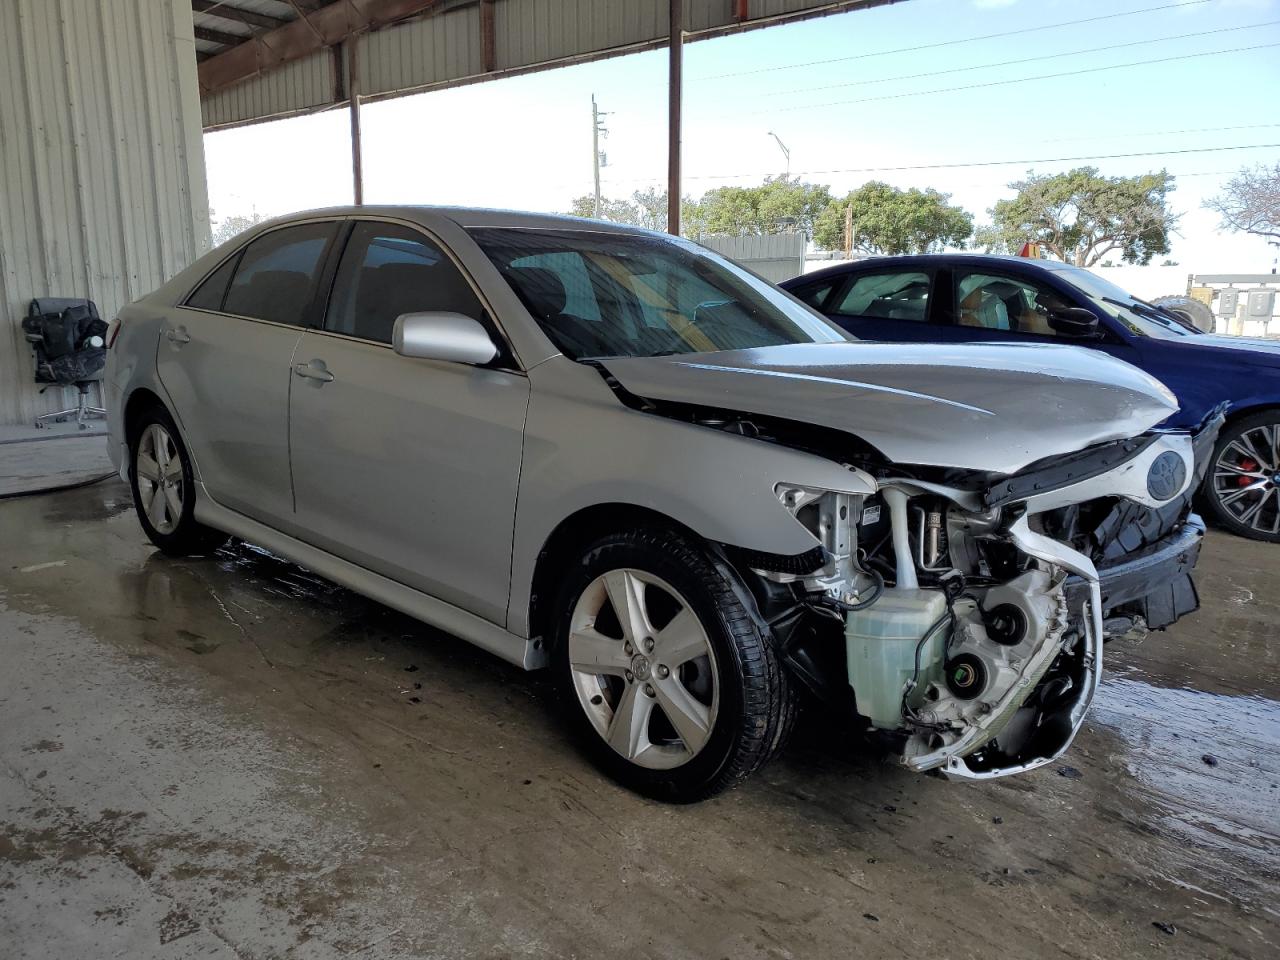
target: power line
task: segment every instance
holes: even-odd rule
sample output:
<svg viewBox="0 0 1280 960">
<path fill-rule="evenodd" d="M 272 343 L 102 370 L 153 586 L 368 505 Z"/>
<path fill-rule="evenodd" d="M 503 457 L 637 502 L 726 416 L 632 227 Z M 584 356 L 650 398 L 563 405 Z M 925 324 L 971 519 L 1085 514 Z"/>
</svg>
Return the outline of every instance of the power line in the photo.
<svg viewBox="0 0 1280 960">
<path fill-rule="evenodd" d="M 1123 138 L 1128 139 L 1157 136 L 1163 136 L 1194 133 L 1221 132 L 1262 129 L 1271 129 L 1280 127 L 1280 123 L 1259 123 L 1253 124 L 1194 128 L 1154 131 L 1135 131 L 1127 130 L 1093 136 L 1079 137 L 1053 138 L 1026 142 L 1047 143 L 1062 143 Z"/>
<path fill-rule="evenodd" d="M 945 163 L 796 171 L 796 177 L 837 174 L 903 172 L 951 169 L 984 168 L 1030 164 L 1076 162 L 1099 160 L 1122 159 L 1229 152 L 1258 149 L 1280 149 L 1280 143 L 1255 144 L 1109 154 Z M 726 173 L 685 176 L 685 180 L 743 179 L 768 176 L 768 173 Z M 611 181 L 615 184 L 649 182 L 654 179 L 650 177 Z M 1211 171 L 1190 175 L 1211 175 Z"/>
<path fill-rule="evenodd" d="M 1257 149 L 1280 149 L 1280 143 L 1261 144 L 1241 145 L 1111 154 L 987 161 L 834 169 L 798 171 L 795 176 L 808 176 L 854 173 L 902 172 L 931 170 L 975 168 L 1015 165 L 1071 162 L 1212 153 Z M 730 179 L 764 176 L 758 173 L 688 176 L 685 180 Z"/>
<path fill-rule="evenodd" d="M 1280 46 L 1280 42 L 1263 44 L 1139 61 L 1002 80 L 871 97 L 752 111 L 740 115 L 748 116 L 805 110 L 883 101 L 980 89 L 1052 79 L 1056 79 L 1117 70 L 1271 48 Z"/>
<path fill-rule="evenodd" d="M 1026 64 L 1152 44 L 1187 39 L 1196 39 L 1217 34 L 1278 25 L 1280 20 L 1261 23 L 1228 27 L 1192 33 L 1132 41 L 1124 43 L 1005 61 L 972 65 L 922 73 L 867 79 L 757 94 L 756 96 L 765 97 L 791 95 L 819 90 L 827 90 L 906 80 L 910 80 Z"/>
<path fill-rule="evenodd" d="M 714 80 L 783 70 L 800 69 L 816 66 L 940 48 L 967 43 L 1027 34 L 1066 27 L 1094 23 L 1148 13 L 1176 9 L 1181 9 L 1210 2 L 1212 0 L 1188 0 L 1180 3 L 1173 3 L 1087 18 L 970 37 L 836 58 L 752 69 L 689 79 L 697 81 Z"/>
</svg>

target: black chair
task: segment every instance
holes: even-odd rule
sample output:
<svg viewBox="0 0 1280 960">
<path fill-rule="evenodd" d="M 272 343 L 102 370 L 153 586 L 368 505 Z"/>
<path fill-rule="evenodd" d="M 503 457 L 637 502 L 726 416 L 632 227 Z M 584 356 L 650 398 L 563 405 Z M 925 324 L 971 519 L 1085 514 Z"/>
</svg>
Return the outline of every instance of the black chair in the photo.
<svg viewBox="0 0 1280 960">
<path fill-rule="evenodd" d="M 62 422 L 74 416 L 81 429 L 87 429 L 86 419 L 106 419 L 106 409 L 88 404 L 89 385 L 100 379 L 106 358 L 105 339 L 107 324 L 101 320 L 95 304 L 91 300 L 68 298 L 39 298 L 31 301 L 27 316 L 21 321 L 25 337 L 33 345 L 36 361 L 35 382 L 43 385 L 41 392 L 53 385 L 78 387 L 78 406 L 36 417 L 35 426 L 42 429 L 48 421 Z"/>
</svg>

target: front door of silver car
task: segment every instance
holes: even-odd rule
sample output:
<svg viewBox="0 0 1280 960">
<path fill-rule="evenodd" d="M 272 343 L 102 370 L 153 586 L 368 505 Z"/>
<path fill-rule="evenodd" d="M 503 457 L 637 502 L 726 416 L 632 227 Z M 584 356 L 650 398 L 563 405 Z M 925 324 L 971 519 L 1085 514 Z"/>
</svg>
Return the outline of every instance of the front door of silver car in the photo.
<svg viewBox="0 0 1280 960">
<path fill-rule="evenodd" d="M 299 536 L 361 566 L 501 624 L 505 624 L 510 568 L 510 550 L 529 384 L 504 347 L 488 366 L 402 356 L 391 347 L 395 320 L 402 315 L 444 311 L 482 320 L 488 314 L 466 276 L 440 244 L 413 227 L 380 221 L 355 222 L 338 266 L 323 329 L 305 332 L 294 356 L 289 406 L 289 440 Z"/>
<path fill-rule="evenodd" d="M 328 220 L 295 225 L 265 233 L 213 271 L 163 324 L 156 364 L 160 380 L 171 397 L 202 482 L 213 497 L 229 507 L 260 521 L 288 526 L 293 507 L 289 476 L 287 427 L 290 362 L 304 326 L 309 320 L 326 251 L 336 233 L 338 221 Z"/>
</svg>

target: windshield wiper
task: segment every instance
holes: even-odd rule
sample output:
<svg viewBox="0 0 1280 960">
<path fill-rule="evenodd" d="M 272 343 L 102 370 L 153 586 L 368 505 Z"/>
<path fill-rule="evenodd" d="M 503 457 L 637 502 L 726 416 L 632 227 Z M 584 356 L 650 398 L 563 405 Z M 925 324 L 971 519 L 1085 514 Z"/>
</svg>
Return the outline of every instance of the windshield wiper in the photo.
<svg viewBox="0 0 1280 960">
<path fill-rule="evenodd" d="M 1130 310 L 1139 315 L 1159 322 L 1170 327 L 1176 327 L 1196 333 L 1201 332 L 1173 312 L 1133 297 L 1129 303 L 1110 297 L 1101 297 L 1103 302 Z"/>
</svg>

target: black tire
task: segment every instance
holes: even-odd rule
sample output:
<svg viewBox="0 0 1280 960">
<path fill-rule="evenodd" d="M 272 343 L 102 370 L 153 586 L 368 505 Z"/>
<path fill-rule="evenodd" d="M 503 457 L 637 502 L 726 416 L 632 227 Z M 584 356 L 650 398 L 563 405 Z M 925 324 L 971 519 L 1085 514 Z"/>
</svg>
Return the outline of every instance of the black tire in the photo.
<svg viewBox="0 0 1280 960">
<path fill-rule="evenodd" d="M 169 413 L 163 407 L 155 405 L 142 412 L 131 426 L 129 448 L 129 478 L 136 512 L 141 526 L 150 541 L 163 552 L 172 556 L 183 556 L 211 553 L 227 541 L 227 535 L 197 522 L 193 515 L 195 487 L 191 459 L 177 427 Z M 181 509 L 173 529 L 165 531 L 158 529 L 148 514 L 140 486 L 138 469 L 140 448 L 148 431 L 154 425 L 159 426 L 172 441 L 172 455 L 179 460 L 181 479 L 178 487 Z"/>
<path fill-rule="evenodd" d="M 1252 539 L 1267 542 L 1280 542 L 1280 530 L 1272 531 L 1270 527 L 1280 522 L 1280 457 L 1280 410 L 1267 410 L 1236 420 L 1224 426 L 1215 447 L 1202 487 L 1202 500 L 1212 520 L 1230 532 Z M 1262 488 L 1268 498 L 1257 516 L 1246 522 L 1236 511 L 1251 504 L 1239 502 L 1250 500 L 1254 495 L 1246 495 L 1230 505 L 1222 501 L 1231 494 L 1230 481 L 1226 476 L 1215 481 L 1215 476 L 1222 468 L 1220 464 L 1225 458 L 1238 467 L 1244 458 L 1232 444 L 1261 427 L 1270 427 L 1275 440 L 1271 451 L 1260 451 L 1264 457 L 1269 456 L 1274 473 Z M 1251 478 L 1241 475 L 1241 482 Z M 1253 524 L 1260 523 L 1261 530 Z"/>
<path fill-rule="evenodd" d="M 782 747 L 795 721 L 796 697 L 781 666 L 769 630 L 760 617 L 747 589 L 732 568 L 690 537 L 670 529 L 648 528 L 607 535 L 593 543 L 566 574 L 555 605 L 553 665 L 568 721 L 593 761 L 617 782 L 644 795 L 669 802 L 687 803 L 705 799 L 741 782 L 767 762 Z M 689 759 L 670 769 L 653 769 L 627 759 L 609 745 L 593 723 L 576 687 L 569 654 L 569 631 L 575 608 L 585 591 L 606 572 L 630 569 L 655 576 L 675 589 L 698 620 L 711 646 L 720 701 L 704 745 Z"/>
</svg>

